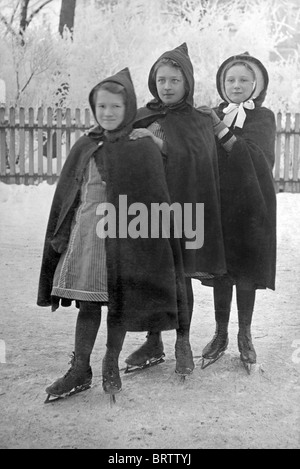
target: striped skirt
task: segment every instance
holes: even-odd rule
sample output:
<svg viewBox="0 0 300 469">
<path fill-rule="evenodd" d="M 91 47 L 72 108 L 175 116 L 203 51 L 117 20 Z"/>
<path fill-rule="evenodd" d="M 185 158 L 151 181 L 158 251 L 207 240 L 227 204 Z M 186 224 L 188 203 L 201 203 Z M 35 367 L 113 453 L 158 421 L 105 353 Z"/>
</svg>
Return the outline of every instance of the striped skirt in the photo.
<svg viewBox="0 0 300 469">
<path fill-rule="evenodd" d="M 106 262 L 105 239 L 97 237 L 96 228 L 101 216 L 95 213 L 99 204 L 106 202 L 106 184 L 102 179 L 96 166 L 94 158 L 91 158 L 84 175 L 81 191 L 81 200 L 73 219 L 70 237 L 67 249 L 61 256 L 55 272 L 52 291 L 52 295 L 73 300 L 100 302 L 108 302 L 107 283 L 107 273 Z"/>
</svg>

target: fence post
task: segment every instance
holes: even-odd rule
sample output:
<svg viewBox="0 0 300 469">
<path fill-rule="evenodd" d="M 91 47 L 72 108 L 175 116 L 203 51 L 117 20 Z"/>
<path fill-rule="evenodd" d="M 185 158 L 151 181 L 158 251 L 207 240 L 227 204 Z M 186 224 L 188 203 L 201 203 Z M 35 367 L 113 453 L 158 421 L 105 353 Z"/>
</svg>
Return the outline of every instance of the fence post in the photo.
<svg viewBox="0 0 300 469">
<path fill-rule="evenodd" d="M 19 112 L 19 164 L 19 176 L 20 178 L 19 183 L 21 184 L 25 182 L 25 109 L 20 107 Z"/>
<path fill-rule="evenodd" d="M 81 120 L 80 113 L 80 109 L 76 108 L 75 113 L 75 127 L 76 125 L 75 132 L 75 140 L 78 140 L 81 134 L 81 132 L 79 128 L 81 127 Z"/>
<path fill-rule="evenodd" d="M 15 170 L 16 152 L 15 143 L 16 145 L 15 138 L 15 109 L 16 108 L 12 107 L 9 110 L 9 121 L 10 125 L 9 136 L 9 156 L 10 178 L 10 182 L 15 183 Z"/>
<path fill-rule="evenodd" d="M 290 185 L 289 182 L 290 176 L 289 178 L 290 172 L 290 139 L 291 123 L 291 119 L 290 112 L 286 114 L 285 136 L 284 159 L 284 190 L 288 190 Z"/>
<path fill-rule="evenodd" d="M 28 137 L 28 148 L 29 168 L 29 173 L 28 184 L 33 184 L 34 182 L 34 112 L 33 108 L 29 108 L 28 113 L 28 130 L 29 128 Z"/>
<path fill-rule="evenodd" d="M 295 117 L 295 126 L 294 141 L 293 162 L 293 192 L 300 192 L 299 171 L 299 162 L 300 154 L 299 150 L 300 120 L 300 114 L 296 112 Z"/>
<path fill-rule="evenodd" d="M 275 164 L 274 175 L 276 187 L 277 192 L 279 192 L 281 188 L 280 185 L 280 173 L 281 153 L 281 141 L 282 121 L 282 114 L 279 112 L 277 115 L 277 123 L 276 127 L 277 131 L 276 139 L 275 156 Z"/>
<path fill-rule="evenodd" d="M 91 125 L 90 122 L 90 113 L 89 109 L 85 109 L 85 128 L 88 129 L 89 129 Z"/>
<path fill-rule="evenodd" d="M 6 139 L 5 118 L 5 113 L 6 109 L 4 107 L 0 107 L 0 176 L 5 176 L 6 172 L 6 165 L 7 147 Z"/>
<path fill-rule="evenodd" d="M 53 117 L 52 108 L 48 107 L 47 112 L 47 179 L 49 178 L 51 184 L 52 182 L 52 164 L 53 152 L 52 131 L 52 126 L 53 124 L 52 119 Z"/>
<path fill-rule="evenodd" d="M 66 110 L 65 120 L 66 130 L 66 156 L 69 154 L 71 146 L 71 135 L 70 131 L 71 125 L 71 111 L 68 107 Z"/>
<path fill-rule="evenodd" d="M 56 167 L 56 175 L 59 176 L 61 172 L 62 166 L 62 115 L 62 109 L 57 109 L 56 117 L 57 123 L 57 128 L 56 133 L 57 137 L 56 142 L 56 152 L 57 156 L 56 161 L 57 166 Z"/>
<path fill-rule="evenodd" d="M 38 143 L 38 178 L 39 182 L 43 182 L 43 176 L 44 170 L 43 165 L 44 167 L 43 150 L 44 141 L 43 136 L 43 109 L 44 108 L 40 107 L 38 108 L 37 119 L 38 128 L 37 132 L 38 136 L 37 135 Z"/>
</svg>

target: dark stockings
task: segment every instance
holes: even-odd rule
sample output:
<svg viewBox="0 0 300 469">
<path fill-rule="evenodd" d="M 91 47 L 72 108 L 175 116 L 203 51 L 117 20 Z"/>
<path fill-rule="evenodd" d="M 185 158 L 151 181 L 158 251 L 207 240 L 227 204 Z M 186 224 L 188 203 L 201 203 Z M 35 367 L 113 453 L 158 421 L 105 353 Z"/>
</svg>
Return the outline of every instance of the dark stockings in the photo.
<svg viewBox="0 0 300 469">
<path fill-rule="evenodd" d="M 90 362 L 90 356 L 92 352 L 95 342 L 100 325 L 101 321 L 101 307 L 100 303 L 94 302 L 80 302 L 80 307 L 77 319 L 75 335 L 75 357 L 83 366 L 88 367 Z"/>
<path fill-rule="evenodd" d="M 179 325 L 179 327 L 177 330 L 177 334 L 183 335 L 185 334 L 189 334 L 190 326 L 192 318 L 194 303 L 194 298 L 192 286 L 192 282 L 191 278 L 186 278 L 186 283 L 187 303 L 189 319 L 189 323 L 188 326 L 183 326 Z"/>
<path fill-rule="evenodd" d="M 124 340 L 125 339 L 126 331 L 125 329 L 119 326 L 115 326 L 108 323 L 107 326 L 107 350 L 112 352 L 115 354 L 119 355 L 122 349 Z"/>
<path fill-rule="evenodd" d="M 224 330 L 222 331 L 227 332 L 230 314 L 232 298 L 233 290 L 232 284 L 226 281 L 220 280 L 215 280 L 214 285 L 214 292 L 213 290 L 214 298 L 215 317 L 216 323 L 218 328 Z"/>
<path fill-rule="evenodd" d="M 188 325 L 184 326 L 179 326 L 176 332 L 177 337 L 175 346 L 176 368 L 176 372 L 181 375 L 185 375 L 189 374 L 193 371 L 194 367 L 193 356 L 189 340 L 189 335 L 194 303 L 194 298 L 192 286 L 192 278 L 186 278 L 186 282 L 187 304 L 188 308 L 189 320 Z"/>
<path fill-rule="evenodd" d="M 204 368 L 215 361 L 222 356 L 228 345 L 228 326 L 230 314 L 233 290 L 233 286 L 227 278 L 214 280 L 214 300 L 216 327 L 216 331 L 212 340 L 206 346 L 203 350 L 202 355 L 203 359 L 202 368 Z M 236 291 L 236 295 L 238 314 L 239 329 L 238 336 L 238 346 L 242 362 L 249 364 L 256 362 L 256 355 L 251 338 L 251 325 L 256 293 L 255 289 L 251 290 L 243 290 L 237 284 Z M 209 359 L 208 363 L 204 362 Z"/>
<path fill-rule="evenodd" d="M 228 327 L 232 300 L 233 288 L 231 284 L 222 280 L 216 280 L 214 286 L 214 302 L 216 323 L 224 329 Z M 236 286 L 236 296 L 238 313 L 239 329 L 242 330 L 249 329 L 251 325 L 255 301 L 256 291 L 255 289 L 251 290 L 244 290 Z"/>
<path fill-rule="evenodd" d="M 236 291 L 237 299 L 238 314 L 239 330 L 242 331 L 249 331 L 251 326 L 254 307 L 255 302 L 256 290 L 241 290 L 237 288 L 237 293 Z"/>
</svg>

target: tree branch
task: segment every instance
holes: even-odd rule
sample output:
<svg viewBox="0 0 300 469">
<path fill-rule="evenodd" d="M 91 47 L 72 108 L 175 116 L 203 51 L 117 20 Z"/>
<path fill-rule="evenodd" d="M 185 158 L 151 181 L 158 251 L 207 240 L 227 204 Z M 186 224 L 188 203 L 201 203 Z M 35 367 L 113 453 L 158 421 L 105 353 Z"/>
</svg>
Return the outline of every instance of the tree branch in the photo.
<svg viewBox="0 0 300 469">
<path fill-rule="evenodd" d="M 20 0 L 18 0 L 18 2 L 16 4 L 11 16 L 10 23 L 10 25 L 12 25 L 15 18 L 15 16 L 19 7 L 20 3 Z"/>
<path fill-rule="evenodd" d="M 27 26 L 28 26 L 30 22 L 31 22 L 35 15 L 36 16 L 39 12 L 40 10 L 48 4 L 52 2 L 54 0 L 46 0 L 46 1 L 33 11 L 27 20 Z"/>
<path fill-rule="evenodd" d="M 34 72 L 31 72 L 31 74 L 27 81 L 20 91 L 20 94 L 24 91 L 30 82 L 34 75 Z"/>
<path fill-rule="evenodd" d="M 8 22 L 4 16 L 0 13 L 0 20 L 7 28 L 14 37 L 15 37 L 19 36 L 17 34 L 12 27 Z"/>
</svg>

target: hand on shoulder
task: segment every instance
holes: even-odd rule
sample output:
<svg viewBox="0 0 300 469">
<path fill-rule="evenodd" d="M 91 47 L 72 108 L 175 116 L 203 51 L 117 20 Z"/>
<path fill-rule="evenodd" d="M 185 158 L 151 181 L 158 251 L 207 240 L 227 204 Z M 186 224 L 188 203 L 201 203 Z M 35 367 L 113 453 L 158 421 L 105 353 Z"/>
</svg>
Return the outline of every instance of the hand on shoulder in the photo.
<svg viewBox="0 0 300 469">
<path fill-rule="evenodd" d="M 204 105 L 205 106 L 201 106 L 195 109 L 198 109 L 196 110 L 204 114 L 209 115 L 210 118 L 212 119 L 213 125 L 217 125 L 220 121 L 219 117 L 217 115 L 213 109 L 209 107 Z"/>
<path fill-rule="evenodd" d="M 163 141 L 159 138 L 153 135 L 151 131 L 145 128 L 137 128 L 132 131 L 129 136 L 130 140 L 135 140 L 147 137 L 150 137 L 158 147 L 161 150 L 163 146 Z"/>
</svg>

